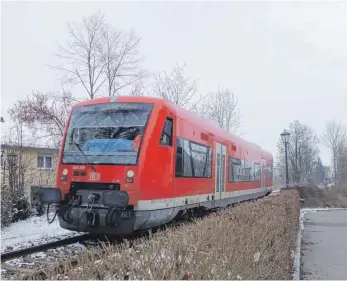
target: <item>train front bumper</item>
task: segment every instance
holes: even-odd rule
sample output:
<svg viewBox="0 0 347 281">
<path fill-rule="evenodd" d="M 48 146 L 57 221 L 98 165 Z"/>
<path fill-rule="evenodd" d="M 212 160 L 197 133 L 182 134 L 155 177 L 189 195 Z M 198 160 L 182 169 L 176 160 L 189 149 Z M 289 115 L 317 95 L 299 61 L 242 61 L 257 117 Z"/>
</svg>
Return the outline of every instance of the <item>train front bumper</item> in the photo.
<svg viewBox="0 0 347 281">
<path fill-rule="evenodd" d="M 124 210 L 109 208 L 92 208 L 91 210 L 86 207 L 73 207 L 66 205 L 60 208 L 58 215 L 59 223 L 62 228 L 80 232 L 85 232 L 99 234 L 104 234 L 125 235 L 130 234 L 134 231 L 135 223 L 135 218 L 133 210 Z"/>
</svg>

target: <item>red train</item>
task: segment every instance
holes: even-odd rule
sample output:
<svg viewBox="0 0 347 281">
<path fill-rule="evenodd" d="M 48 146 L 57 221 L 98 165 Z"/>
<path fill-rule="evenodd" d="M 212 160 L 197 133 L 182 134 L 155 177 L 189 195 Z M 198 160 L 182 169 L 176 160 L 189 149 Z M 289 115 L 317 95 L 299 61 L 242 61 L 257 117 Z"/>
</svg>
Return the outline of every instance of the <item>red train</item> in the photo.
<svg viewBox="0 0 347 281">
<path fill-rule="evenodd" d="M 272 190 L 272 175 L 273 157 L 258 146 L 233 135 L 192 113 L 178 107 L 167 100 L 147 97 L 122 96 L 94 99 L 74 105 L 68 120 L 60 152 L 56 183 L 56 188 L 41 190 L 42 201 L 59 204 L 58 216 L 61 228 L 84 232 L 122 235 L 165 224 L 186 213 L 225 207 L 238 202 L 266 195 Z"/>
</svg>

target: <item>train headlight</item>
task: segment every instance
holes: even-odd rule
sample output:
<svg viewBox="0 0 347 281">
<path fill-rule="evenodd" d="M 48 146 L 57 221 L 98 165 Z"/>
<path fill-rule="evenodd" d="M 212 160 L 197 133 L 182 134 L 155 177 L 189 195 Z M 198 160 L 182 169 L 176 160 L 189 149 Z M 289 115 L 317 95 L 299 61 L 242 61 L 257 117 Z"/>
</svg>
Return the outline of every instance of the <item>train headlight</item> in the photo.
<svg viewBox="0 0 347 281">
<path fill-rule="evenodd" d="M 68 170 L 69 169 L 65 168 L 62 170 L 62 174 L 65 176 L 67 176 L 68 172 Z"/>
<path fill-rule="evenodd" d="M 133 170 L 128 170 L 126 175 L 127 175 L 128 178 L 133 178 L 135 173 L 134 172 Z"/>
</svg>

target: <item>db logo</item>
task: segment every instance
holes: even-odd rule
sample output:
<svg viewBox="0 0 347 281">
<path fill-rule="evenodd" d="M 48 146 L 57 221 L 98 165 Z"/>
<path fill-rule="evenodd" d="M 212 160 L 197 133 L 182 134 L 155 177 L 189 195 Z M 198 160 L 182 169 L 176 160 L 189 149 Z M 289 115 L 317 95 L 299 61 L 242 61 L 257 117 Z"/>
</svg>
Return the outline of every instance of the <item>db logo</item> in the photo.
<svg viewBox="0 0 347 281">
<path fill-rule="evenodd" d="M 90 180 L 95 181 L 100 181 L 100 174 L 98 173 L 92 172 L 94 173 L 90 173 Z"/>
</svg>

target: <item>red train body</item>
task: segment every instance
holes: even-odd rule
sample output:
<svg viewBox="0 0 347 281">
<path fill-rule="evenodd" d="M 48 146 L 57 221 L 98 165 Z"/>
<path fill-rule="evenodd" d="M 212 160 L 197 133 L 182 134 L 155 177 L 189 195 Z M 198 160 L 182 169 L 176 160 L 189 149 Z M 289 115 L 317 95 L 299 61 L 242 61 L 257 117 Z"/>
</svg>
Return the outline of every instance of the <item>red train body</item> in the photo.
<svg viewBox="0 0 347 281">
<path fill-rule="evenodd" d="M 62 196 L 58 215 L 61 227 L 72 230 L 93 233 L 128 234 L 137 230 L 146 229 L 166 223 L 191 210 L 211 209 L 225 207 L 234 203 L 265 195 L 272 190 L 272 171 L 273 159 L 271 154 L 264 151 L 259 147 L 227 132 L 212 123 L 165 100 L 146 97 L 121 96 L 116 98 L 100 98 L 78 104 L 72 109 L 66 126 L 60 154 L 56 182 L 56 186 L 61 192 Z"/>
</svg>

